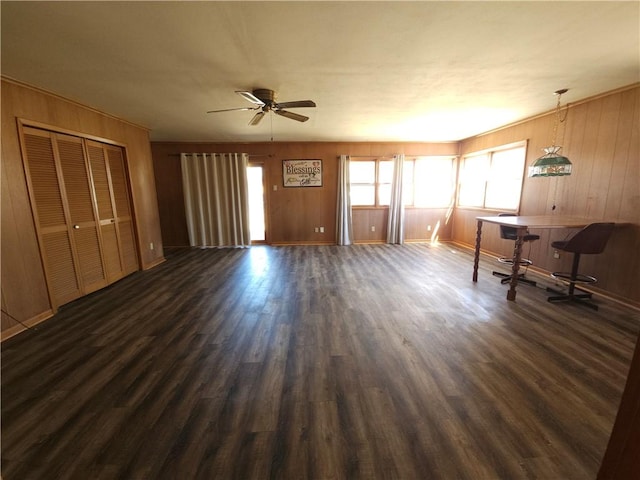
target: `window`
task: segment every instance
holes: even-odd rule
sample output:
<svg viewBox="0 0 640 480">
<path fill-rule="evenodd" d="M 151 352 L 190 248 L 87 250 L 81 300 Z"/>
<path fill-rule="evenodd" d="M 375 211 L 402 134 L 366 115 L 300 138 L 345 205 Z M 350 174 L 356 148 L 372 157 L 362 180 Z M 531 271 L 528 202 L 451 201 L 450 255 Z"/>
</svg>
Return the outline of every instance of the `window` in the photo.
<svg viewBox="0 0 640 480">
<path fill-rule="evenodd" d="M 349 161 L 350 189 L 351 206 L 389 206 L 391 195 L 391 187 L 393 176 L 393 161 L 376 159 L 378 160 L 353 160 Z"/>
<path fill-rule="evenodd" d="M 526 144 L 521 143 L 470 155 L 464 157 L 460 168 L 458 206 L 511 210 L 516 211 L 519 207 L 524 171 L 526 151 Z"/>
<path fill-rule="evenodd" d="M 403 168 L 403 196 L 405 205 L 424 208 L 446 208 L 452 205 L 455 192 L 455 184 L 456 166 L 454 157 L 418 157 L 414 159 L 405 160 Z"/>
<path fill-rule="evenodd" d="M 463 206 L 473 206 L 480 207 L 484 206 L 484 200 L 486 185 L 486 180 L 490 167 L 490 163 L 489 156 L 485 154 L 465 157 L 462 162 L 460 172 L 458 205 Z"/>
</svg>

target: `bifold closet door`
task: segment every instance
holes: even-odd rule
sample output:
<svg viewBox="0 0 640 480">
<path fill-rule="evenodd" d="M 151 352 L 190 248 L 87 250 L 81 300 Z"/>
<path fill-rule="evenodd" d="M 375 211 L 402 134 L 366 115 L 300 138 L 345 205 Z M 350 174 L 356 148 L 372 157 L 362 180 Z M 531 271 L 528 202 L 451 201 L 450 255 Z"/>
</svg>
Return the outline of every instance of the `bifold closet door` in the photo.
<svg viewBox="0 0 640 480">
<path fill-rule="evenodd" d="M 101 255 L 102 251 L 96 218 L 96 213 L 92 196 L 91 187 L 82 138 L 59 134 L 55 134 L 54 138 L 57 146 L 60 167 L 62 172 L 62 198 L 66 200 L 73 244 L 75 248 L 79 274 L 83 293 L 88 294 L 107 285 L 107 279 Z"/>
<path fill-rule="evenodd" d="M 105 145 L 108 163 L 108 169 L 110 176 L 112 193 L 114 201 L 116 213 L 116 222 L 119 241 L 125 276 L 139 269 L 139 265 L 136 244 L 134 229 L 134 220 L 131 209 L 131 202 L 125 166 L 124 150 L 120 147 L 109 145 Z"/>
<path fill-rule="evenodd" d="M 107 163 L 103 145 L 97 142 L 87 141 L 87 150 L 90 163 L 98 213 L 101 234 L 103 242 L 103 254 L 108 278 L 110 283 L 124 277 L 124 271 L 123 264 L 120 253 L 115 216 L 115 208 L 112 197 L 109 178 Z"/>
<path fill-rule="evenodd" d="M 27 168 L 38 227 L 40 241 L 50 292 L 56 306 L 66 303 L 82 295 L 89 293 L 108 285 L 101 254 L 101 245 L 82 138 L 30 128 L 24 128 L 24 140 Z"/>
<path fill-rule="evenodd" d="M 110 283 L 128 274 L 138 270 L 138 264 L 133 225 L 122 148 L 88 140 L 86 143 L 94 187 L 100 227 L 103 243 L 103 253 L 107 270 L 107 275 Z"/>
<path fill-rule="evenodd" d="M 83 295 L 79 277 L 77 273 L 71 234 L 60 186 L 59 170 L 55 158 L 53 133 L 25 127 L 23 132 L 25 155 L 25 167 L 38 234 L 50 294 L 53 302 L 57 305 L 66 303 Z"/>
</svg>

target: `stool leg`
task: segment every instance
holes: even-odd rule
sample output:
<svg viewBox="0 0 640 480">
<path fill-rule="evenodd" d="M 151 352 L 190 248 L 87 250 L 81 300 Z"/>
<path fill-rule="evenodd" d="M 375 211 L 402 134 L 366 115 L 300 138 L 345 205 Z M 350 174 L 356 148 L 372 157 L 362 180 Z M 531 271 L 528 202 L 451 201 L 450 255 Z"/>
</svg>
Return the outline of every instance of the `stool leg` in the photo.
<svg viewBox="0 0 640 480">
<path fill-rule="evenodd" d="M 551 296 L 546 299 L 550 302 L 555 302 L 568 301 L 577 303 L 588 307 L 594 310 L 598 311 L 598 306 L 592 303 L 583 301 L 592 297 L 591 293 L 587 292 L 581 293 L 576 293 L 574 290 L 583 291 L 576 287 L 576 281 L 578 278 L 578 273 L 580 254 L 578 253 L 574 253 L 571 274 L 569 281 L 569 286 L 567 294 L 547 286 L 547 291 L 558 294 L 557 296 Z"/>
<path fill-rule="evenodd" d="M 519 276 L 519 271 L 522 252 L 522 248 L 524 231 L 523 229 L 518 229 L 517 238 L 515 244 L 512 269 L 512 273 L 509 284 L 511 286 L 507 292 L 507 300 L 515 301 L 516 297 L 516 287 L 518 282 Z"/>
<path fill-rule="evenodd" d="M 578 269 L 580 257 L 580 253 L 574 253 L 571 274 L 571 280 L 568 293 L 571 297 L 574 293 L 575 287 L 575 280 L 577 279 L 578 275 Z"/>
</svg>

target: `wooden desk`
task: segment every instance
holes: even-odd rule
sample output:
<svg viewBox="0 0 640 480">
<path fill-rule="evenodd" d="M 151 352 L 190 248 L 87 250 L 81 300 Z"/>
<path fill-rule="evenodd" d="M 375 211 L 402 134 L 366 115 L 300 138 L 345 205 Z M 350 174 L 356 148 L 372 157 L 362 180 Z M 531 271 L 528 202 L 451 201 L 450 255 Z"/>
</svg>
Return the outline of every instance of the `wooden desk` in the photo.
<svg viewBox="0 0 640 480">
<path fill-rule="evenodd" d="M 504 216 L 506 217 L 495 216 L 477 217 L 477 228 L 475 248 L 473 276 L 473 281 L 477 283 L 480 251 L 482 223 L 485 222 L 517 228 L 517 237 L 515 245 L 513 260 L 512 275 L 510 283 L 510 287 L 507 293 L 507 300 L 515 301 L 516 297 L 516 288 L 518 281 L 518 274 L 522 251 L 523 238 L 529 229 L 582 228 L 595 221 L 579 217 L 548 215 L 543 216 Z"/>
</svg>

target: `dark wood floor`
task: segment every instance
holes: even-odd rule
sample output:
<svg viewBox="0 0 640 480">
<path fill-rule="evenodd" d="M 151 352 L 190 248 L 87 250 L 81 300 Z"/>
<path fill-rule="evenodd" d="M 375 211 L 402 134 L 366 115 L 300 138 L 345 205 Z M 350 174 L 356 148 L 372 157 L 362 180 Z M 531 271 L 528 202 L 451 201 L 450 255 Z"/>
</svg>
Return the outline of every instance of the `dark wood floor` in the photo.
<svg viewBox="0 0 640 480">
<path fill-rule="evenodd" d="M 75 478 L 82 479 L 475 479 L 595 479 L 612 427 L 640 325 L 638 313 L 600 300 L 600 312 L 564 304 L 548 304 L 543 288 L 520 286 L 516 303 L 505 301 L 506 289 L 490 272 L 496 262 L 482 258 L 479 283 L 471 283 L 472 259 L 468 252 L 445 245 L 254 247 L 250 249 L 174 250 L 160 267 L 134 275 L 63 308 L 53 319 L 2 344 L 2 476 L 4 480 Z"/>
</svg>

